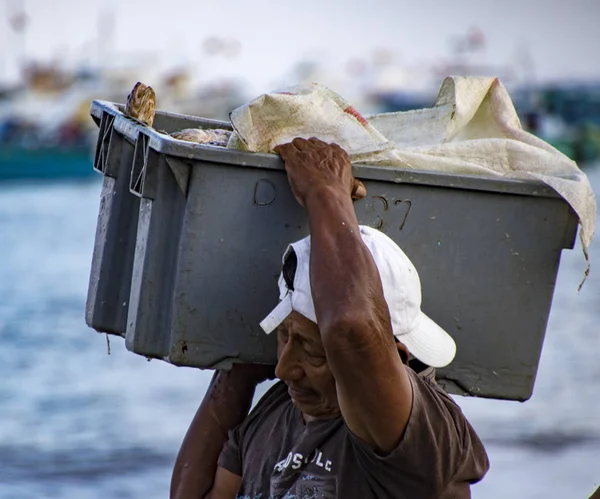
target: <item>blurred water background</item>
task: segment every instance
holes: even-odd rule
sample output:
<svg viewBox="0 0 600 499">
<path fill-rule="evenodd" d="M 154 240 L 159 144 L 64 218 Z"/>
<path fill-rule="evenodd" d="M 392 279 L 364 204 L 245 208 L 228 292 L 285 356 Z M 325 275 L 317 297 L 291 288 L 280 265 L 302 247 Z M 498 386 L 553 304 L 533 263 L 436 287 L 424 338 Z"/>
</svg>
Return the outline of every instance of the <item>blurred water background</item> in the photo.
<svg viewBox="0 0 600 499">
<path fill-rule="evenodd" d="M 445 10 L 404 0 L 379 0 L 375 3 L 305 0 L 299 5 L 257 0 L 251 3 L 232 0 L 226 6 L 185 0 L 172 4 L 154 1 L 0 0 L 0 380 L 0 499 L 167 498 L 171 471 L 178 447 L 209 382 L 210 373 L 147 360 L 126 351 L 122 339 L 111 339 L 109 356 L 106 337 L 86 327 L 84 313 L 101 183 L 89 163 L 97 129 L 88 114 L 91 98 L 122 102 L 137 79 L 157 89 L 159 109 L 225 120 L 232 109 L 262 93 L 289 84 L 315 81 L 331 87 L 364 113 L 430 107 L 445 75 L 498 75 L 511 94 L 524 127 L 584 165 L 596 192 L 600 192 L 600 66 L 598 62 L 600 4 L 583 0 L 560 2 L 506 0 L 501 4 L 458 0 Z M 592 271 L 581 292 L 576 291 L 586 269 L 579 242 L 573 251 L 564 251 L 534 394 L 527 403 L 456 398 L 486 444 L 492 467 L 484 481 L 473 488 L 474 499 L 587 498 L 600 484 L 600 274 L 596 267 L 600 254 L 598 242 L 591 246 Z"/>
</svg>

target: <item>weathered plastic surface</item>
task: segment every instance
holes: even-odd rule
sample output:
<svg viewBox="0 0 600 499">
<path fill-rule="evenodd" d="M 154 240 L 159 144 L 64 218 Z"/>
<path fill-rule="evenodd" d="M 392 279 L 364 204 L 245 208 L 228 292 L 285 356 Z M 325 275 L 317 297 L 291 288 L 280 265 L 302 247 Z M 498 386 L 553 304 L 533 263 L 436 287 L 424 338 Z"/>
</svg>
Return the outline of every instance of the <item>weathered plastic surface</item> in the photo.
<svg viewBox="0 0 600 499">
<path fill-rule="evenodd" d="M 121 114 L 122 106 L 104 103 L 100 106 L 92 106 L 91 114 L 99 128 L 94 164 L 94 169 L 104 175 L 86 307 L 86 324 L 98 331 L 125 337 L 126 332 L 136 240 L 140 198 L 130 191 L 131 175 L 139 174 L 144 165 L 147 135 L 138 136 L 140 124 L 125 117 Z M 182 128 L 180 122 L 186 124 L 190 121 L 162 114 L 157 117 L 157 123 L 166 122 L 164 126 L 173 125 L 172 131 Z"/>
<path fill-rule="evenodd" d="M 115 117 L 118 113 L 116 109 L 94 117 L 99 127 L 99 132 L 94 163 L 95 170 L 104 174 L 88 293 L 86 309 L 86 324 L 99 331 L 125 336 L 126 326 L 140 199 L 129 191 L 130 180 L 134 150 L 134 144 L 117 131 L 114 125 Z"/>
<path fill-rule="evenodd" d="M 113 104 L 94 101 L 91 112 L 101 123 L 107 113 L 115 117 L 111 128 L 134 146 L 130 188 L 140 199 L 132 272 L 105 272 L 106 287 L 119 295 L 130 285 L 126 334 L 127 348 L 141 355 L 166 359 L 175 364 L 205 368 L 228 367 L 233 362 L 275 362 L 275 335 L 266 336 L 257 324 L 278 301 L 277 281 L 282 253 L 288 243 L 309 234 L 306 216 L 291 194 L 281 160 L 277 156 L 247 153 L 176 141 L 121 115 Z M 354 205 L 360 222 L 381 229 L 401 246 L 417 267 L 422 281 L 424 311 L 453 335 L 459 347 L 452 365 L 438 371 L 438 380 L 452 393 L 525 401 L 532 393 L 562 249 L 573 247 L 578 222 L 570 207 L 549 188 L 537 183 L 356 166 L 353 173 L 365 183 L 369 196 Z M 131 244 L 106 252 L 116 243 L 100 230 L 101 208 L 89 295 L 99 295 L 94 275 L 102 275 L 107 253 L 131 255 Z M 229 128 L 228 124 L 158 112 L 155 128 L 168 131 L 196 126 Z M 130 224 L 124 240 L 132 241 Z"/>
</svg>

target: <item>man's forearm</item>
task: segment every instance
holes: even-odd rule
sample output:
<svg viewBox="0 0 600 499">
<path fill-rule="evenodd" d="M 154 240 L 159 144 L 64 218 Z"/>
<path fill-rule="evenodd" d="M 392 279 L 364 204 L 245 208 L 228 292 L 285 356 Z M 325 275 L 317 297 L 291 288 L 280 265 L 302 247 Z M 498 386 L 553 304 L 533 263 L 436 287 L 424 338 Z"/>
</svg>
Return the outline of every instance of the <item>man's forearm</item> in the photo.
<svg viewBox="0 0 600 499">
<path fill-rule="evenodd" d="M 209 387 L 185 437 L 175 463 L 171 484 L 171 499 L 202 499 L 209 493 L 213 485 L 219 455 L 228 437 L 228 432 L 244 420 L 249 411 L 256 386 L 255 382 L 235 370 L 229 371 L 216 371 Z"/>
<path fill-rule="evenodd" d="M 363 317 L 370 312 L 383 307 L 381 286 L 377 268 L 367 247 L 363 244 L 350 195 L 331 189 L 315 191 L 306 201 L 306 207 L 309 219 L 311 238 L 311 285 L 317 316 L 322 334 L 326 335 L 331 326 L 354 319 L 347 314 L 360 313 Z"/>
</svg>

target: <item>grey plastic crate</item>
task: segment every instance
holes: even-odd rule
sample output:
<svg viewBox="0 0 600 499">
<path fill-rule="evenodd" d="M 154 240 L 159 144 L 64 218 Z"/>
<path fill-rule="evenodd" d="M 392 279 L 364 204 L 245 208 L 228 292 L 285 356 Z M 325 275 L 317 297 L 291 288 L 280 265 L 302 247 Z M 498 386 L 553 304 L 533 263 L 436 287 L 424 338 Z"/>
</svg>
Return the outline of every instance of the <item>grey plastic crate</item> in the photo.
<svg viewBox="0 0 600 499">
<path fill-rule="evenodd" d="M 114 104 L 94 101 L 91 113 L 102 121 L 106 113 L 114 117 L 111 128 L 127 142 L 134 144 L 130 189 L 140 198 L 134 260 L 131 275 L 126 338 L 127 348 L 144 356 L 161 358 L 175 364 L 205 368 L 227 368 L 233 362 L 276 362 L 275 335 L 266 336 L 257 324 L 278 301 L 277 282 L 282 252 L 288 243 L 309 234 L 306 216 L 291 194 L 281 159 L 275 155 L 253 154 L 177 141 L 123 116 Z M 359 221 L 382 230 L 401 246 L 417 267 L 423 284 L 423 310 L 453 335 L 459 349 L 452 365 L 438 371 L 438 379 L 449 392 L 485 397 L 526 400 L 532 393 L 562 249 L 573 247 L 578 220 L 568 205 L 549 188 L 539 183 L 370 167 L 354 166 L 354 174 L 366 184 L 368 197 L 354 204 Z M 167 131 L 196 126 L 229 128 L 229 124 L 158 112 L 155 127 Z M 125 289 L 128 276 L 112 274 L 114 289 Z M 92 276 L 98 267 L 95 252 Z M 130 226 L 126 240 L 132 241 Z"/>
<path fill-rule="evenodd" d="M 99 129 L 93 168 L 104 175 L 86 307 L 86 324 L 98 331 L 125 337 L 126 332 L 140 203 L 140 197 L 130 191 L 131 178 L 142 172 L 146 159 L 148 136 L 144 125 L 123 115 L 123 105 L 103 102 L 91 104 L 91 114 Z M 155 120 L 160 129 L 174 131 L 183 128 L 194 118 L 161 113 Z M 206 126 L 211 127 L 212 123 L 208 121 Z"/>
</svg>

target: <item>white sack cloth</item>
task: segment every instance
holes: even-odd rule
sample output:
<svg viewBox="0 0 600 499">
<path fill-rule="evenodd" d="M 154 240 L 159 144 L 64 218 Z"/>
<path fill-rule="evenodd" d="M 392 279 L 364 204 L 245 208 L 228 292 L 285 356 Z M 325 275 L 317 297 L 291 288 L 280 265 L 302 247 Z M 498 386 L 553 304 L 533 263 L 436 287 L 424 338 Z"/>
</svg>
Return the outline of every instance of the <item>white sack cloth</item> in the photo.
<svg viewBox="0 0 600 499">
<path fill-rule="evenodd" d="M 353 163 L 364 163 L 383 167 L 394 166 L 409 169 L 540 181 L 550 186 L 569 203 L 579 217 L 581 241 L 586 259 L 595 228 L 596 214 L 596 201 L 587 177 L 572 160 L 547 143 L 522 129 L 519 119 L 507 91 L 497 78 L 448 77 L 443 82 L 434 107 L 412 111 L 382 114 L 364 117 L 338 95 L 326 88 L 316 84 L 298 86 L 261 96 L 231 113 L 231 121 L 235 132 L 227 147 L 269 153 L 277 145 L 289 142 L 296 137 L 316 137 L 327 142 L 335 142 L 347 151 Z"/>
</svg>

